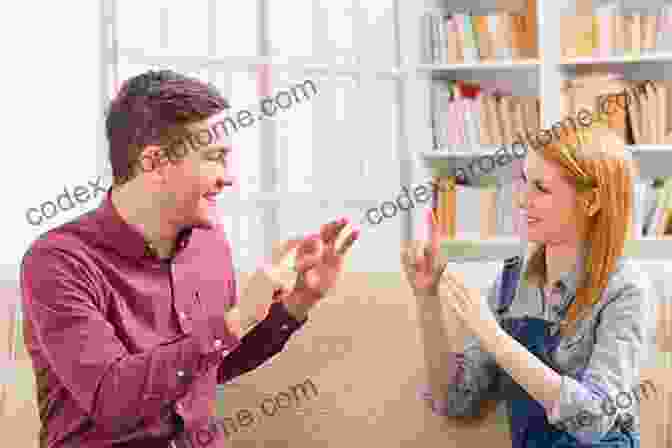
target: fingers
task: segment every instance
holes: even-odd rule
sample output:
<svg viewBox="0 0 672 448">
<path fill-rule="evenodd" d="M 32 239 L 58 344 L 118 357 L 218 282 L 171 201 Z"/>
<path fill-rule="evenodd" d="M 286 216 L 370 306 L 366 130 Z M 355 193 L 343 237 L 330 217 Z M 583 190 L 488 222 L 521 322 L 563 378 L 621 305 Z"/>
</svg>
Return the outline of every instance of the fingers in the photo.
<svg viewBox="0 0 672 448">
<path fill-rule="evenodd" d="M 353 246 L 355 241 L 359 238 L 360 233 L 360 229 L 354 229 L 336 251 L 337 255 L 341 256 L 346 254 L 349 249 Z"/>
<path fill-rule="evenodd" d="M 275 244 L 272 253 L 272 264 L 280 264 L 290 253 L 294 249 L 299 246 L 303 239 L 301 238 L 292 238 L 294 239 L 285 240 Z"/>
<path fill-rule="evenodd" d="M 296 256 L 295 269 L 297 272 L 301 273 L 306 271 L 317 265 L 321 260 L 324 250 L 324 244 L 321 235 L 312 235 L 303 240 L 299 245 Z"/>
<path fill-rule="evenodd" d="M 347 218 L 341 218 L 341 219 L 331 222 L 322 226 L 320 232 L 321 238 L 325 245 L 333 245 L 336 241 L 341 231 L 348 225 L 349 221 Z"/>
</svg>

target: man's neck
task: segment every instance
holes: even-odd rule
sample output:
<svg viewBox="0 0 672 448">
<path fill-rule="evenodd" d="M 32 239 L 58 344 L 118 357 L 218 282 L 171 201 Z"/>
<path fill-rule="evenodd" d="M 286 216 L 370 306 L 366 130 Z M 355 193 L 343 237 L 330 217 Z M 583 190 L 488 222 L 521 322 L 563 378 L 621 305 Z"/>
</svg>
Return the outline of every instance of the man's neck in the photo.
<svg viewBox="0 0 672 448">
<path fill-rule="evenodd" d="M 156 210 L 157 203 L 149 198 L 145 192 L 136 192 L 127 184 L 112 190 L 111 197 L 112 204 L 125 222 L 141 233 L 145 240 L 154 248 L 161 259 L 169 258 L 174 252 L 178 232 L 167 219 L 160 220 L 156 218 L 166 216 L 160 210 Z"/>
<path fill-rule="evenodd" d="M 584 255 L 582 246 L 575 244 L 569 244 L 563 243 L 561 244 L 547 244 L 545 250 L 546 274 L 546 286 L 554 285 L 563 275 L 576 269 L 578 258 Z"/>
</svg>

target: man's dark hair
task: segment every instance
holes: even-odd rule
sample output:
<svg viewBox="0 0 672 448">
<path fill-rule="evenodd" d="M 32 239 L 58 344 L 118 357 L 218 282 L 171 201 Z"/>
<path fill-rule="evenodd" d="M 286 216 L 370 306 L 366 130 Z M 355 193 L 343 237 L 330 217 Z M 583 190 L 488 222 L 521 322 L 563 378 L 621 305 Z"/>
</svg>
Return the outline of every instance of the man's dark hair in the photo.
<svg viewBox="0 0 672 448">
<path fill-rule="evenodd" d="M 185 125 L 205 119 L 230 107 L 228 102 L 213 85 L 169 70 L 151 70 L 124 81 L 117 95 L 112 101 L 106 116 L 106 135 L 109 142 L 110 160 L 115 184 L 122 183 L 131 178 L 137 172 L 134 168 L 143 148 L 149 144 L 166 145 L 172 140 L 187 134 Z"/>
</svg>

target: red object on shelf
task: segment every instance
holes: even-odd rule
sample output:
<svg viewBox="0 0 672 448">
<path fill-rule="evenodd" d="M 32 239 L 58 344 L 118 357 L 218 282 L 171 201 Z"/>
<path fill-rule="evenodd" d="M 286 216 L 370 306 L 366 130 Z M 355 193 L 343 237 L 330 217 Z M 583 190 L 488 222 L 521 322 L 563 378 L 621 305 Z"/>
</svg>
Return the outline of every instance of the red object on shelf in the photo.
<svg viewBox="0 0 672 448">
<path fill-rule="evenodd" d="M 477 97 L 481 90 L 481 87 L 475 84 L 469 84 L 459 80 L 458 79 L 457 84 L 463 97 L 469 98 L 473 99 Z"/>
</svg>

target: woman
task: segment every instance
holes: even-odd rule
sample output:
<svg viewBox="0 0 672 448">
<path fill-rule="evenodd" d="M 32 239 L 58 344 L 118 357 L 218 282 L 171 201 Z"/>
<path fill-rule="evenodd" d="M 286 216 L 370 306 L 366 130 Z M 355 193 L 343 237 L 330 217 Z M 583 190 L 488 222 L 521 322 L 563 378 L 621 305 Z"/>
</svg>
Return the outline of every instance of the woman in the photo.
<svg viewBox="0 0 672 448">
<path fill-rule="evenodd" d="M 579 140 L 575 134 L 569 144 L 553 142 L 528 152 L 516 190 L 516 200 L 522 216 L 521 236 L 536 245 L 528 260 L 511 259 L 491 290 L 486 304 L 477 291 L 468 288 L 439 261 L 439 236 L 430 214 L 431 244 L 420 243 L 401 253 L 404 267 L 418 301 L 433 409 L 446 416 L 475 416 L 485 400 L 506 400 L 513 447 L 595 447 L 626 448 L 639 447 L 639 370 L 655 321 L 653 291 L 649 282 L 623 254 L 625 240 L 629 237 L 632 212 L 632 191 L 637 169 L 622 141 L 607 129 L 595 128 Z M 472 337 L 466 344 L 458 338 L 448 338 L 443 323 L 441 304 L 445 304 Z M 453 347 L 445 348 L 450 339 Z"/>
</svg>

